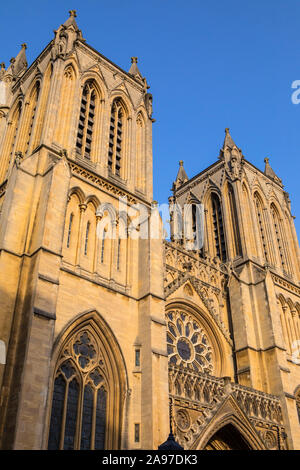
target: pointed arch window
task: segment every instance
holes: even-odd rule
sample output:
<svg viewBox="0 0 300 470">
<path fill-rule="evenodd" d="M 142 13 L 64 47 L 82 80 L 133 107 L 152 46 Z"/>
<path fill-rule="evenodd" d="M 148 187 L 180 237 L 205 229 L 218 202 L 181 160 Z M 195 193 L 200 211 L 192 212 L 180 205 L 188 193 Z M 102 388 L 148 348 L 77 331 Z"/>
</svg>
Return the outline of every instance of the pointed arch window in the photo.
<svg viewBox="0 0 300 470">
<path fill-rule="evenodd" d="M 276 237 L 276 241 L 282 269 L 286 272 L 288 271 L 288 267 L 287 258 L 285 251 L 284 240 L 285 239 L 283 225 L 282 227 L 282 222 L 280 219 L 279 213 L 275 205 L 272 202 L 271 207 L 271 211 L 273 222 Z"/>
<path fill-rule="evenodd" d="M 300 422 L 300 390 L 299 390 L 297 395 L 296 396 L 296 404 L 298 416 L 299 424 Z"/>
<path fill-rule="evenodd" d="M 70 242 L 72 229 L 72 226 L 74 215 L 73 213 L 70 214 L 68 230 L 67 243 L 67 248 L 71 247 L 70 246 Z"/>
<path fill-rule="evenodd" d="M 90 160 L 91 156 L 92 143 L 94 131 L 95 121 L 95 116 L 97 99 L 97 95 L 95 87 L 93 82 L 87 82 L 84 87 L 82 95 L 77 136 L 76 145 L 76 149 L 81 155 L 81 156 Z"/>
<path fill-rule="evenodd" d="M 26 154 L 28 151 L 31 137 L 32 133 L 33 125 L 36 113 L 36 110 L 40 93 L 40 83 L 41 82 L 37 81 L 34 88 L 30 98 L 29 105 L 25 134 L 25 139 L 24 153 Z"/>
<path fill-rule="evenodd" d="M 19 101 L 13 117 L 12 124 L 12 136 L 10 148 L 10 158 L 11 158 L 14 146 L 14 145 L 16 141 L 17 132 L 19 127 L 20 119 L 22 108 L 22 103 L 23 102 Z"/>
<path fill-rule="evenodd" d="M 260 238 L 264 257 L 267 262 L 269 261 L 269 258 L 267 246 L 266 229 L 265 224 L 264 213 L 263 204 L 261 199 L 257 192 L 254 195 L 254 199 L 256 214 L 258 225 Z"/>
<path fill-rule="evenodd" d="M 219 257 L 222 262 L 226 261 L 227 257 L 226 251 L 226 247 L 223 222 L 222 211 L 220 200 L 216 193 L 212 193 L 211 197 L 212 211 L 213 230 L 215 247 L 217 256 Z"/>
<path fill-rule="evenodd" d="M 22 108 L 22 102 L 18 100 L 18 102 L 12 116 L 12 120 L 9 122 L 9 126 L 7 130 L 6 138 L 3 150 L 2 163 L 0 162 L 1 173 L 0 176 L 1 180 L 6 177 L 9 165 L 11 161 L 13 155 L 13 151 L 15 146 L 18 129 L 19 127 Z"/>
<path fill-rule="evenodd" d="M 84 254 L 87 255 L 88 249 L 88 242 L 90 227 L 90 223 L 88 220 L 86 227 L 85 241 Z"/>
<path fill-rule="evenodd" d="M 136 185 L 139 190 L 145 191 L 146 166 L 145 157 L 145 150 L 146 146 L 145 141 L 145 123 L 140 112 L 136 121 Z"/>
<path fill-rule="evenodd" d="M 124 143 L 124 120 L 125 116 L 123 107 L 120 100 L 118 99 L 113 102 L 111 112 L 109 138 L 108 163 L 108 168 L 110 173 L 121 177 L 121 170 L 122 158 Z"/>
<path fill-rule="evenodd" d="M 48 444 L 48 449 L 52 450 L 59 449 L 71 450 L 76 449 L 104 449 L 107 430 L 107 417 L 108 383 L 105 362 L 96 339 L 88 329 L 83 329 L 77 335 L 73 336 L 63 351 L 55 374 Z"/>
<path fill-rule="evenodd" d="M 233 238 L 234 246 L 234 256 L 241 256 L 242 254 L 241 242 L 239 228 L 237 213 L 237 210 L 235 200 L 234 192 L 233 188 L 231 184 L 228 184 L 228 195 L 230 211 L 232 227 Z"/>
<path fill-rule="evenodd" d="M 104 263 L 105 245 L 105 241 L 107 233 L 105 229 L 104 229 L 102 233 L 102 237 L 101 250 L 101 263 Z"/>
</svg>

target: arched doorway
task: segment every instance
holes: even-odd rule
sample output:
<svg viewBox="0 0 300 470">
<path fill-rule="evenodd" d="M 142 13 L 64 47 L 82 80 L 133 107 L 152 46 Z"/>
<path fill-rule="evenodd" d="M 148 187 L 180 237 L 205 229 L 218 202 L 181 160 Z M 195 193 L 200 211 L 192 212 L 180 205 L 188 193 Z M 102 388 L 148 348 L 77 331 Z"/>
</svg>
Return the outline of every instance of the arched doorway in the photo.
<svg viewBox="0 0 300 470">
<path fill-rule="evenodd" d="M 243 437 L 238 431 L 232 424 L 227 424 L 222 428 L 217 431 L 210 439 L 206 445 L 205 444 L 204 450 L 252 450 L 251 446 L 249 445 Z"/>
</svg>

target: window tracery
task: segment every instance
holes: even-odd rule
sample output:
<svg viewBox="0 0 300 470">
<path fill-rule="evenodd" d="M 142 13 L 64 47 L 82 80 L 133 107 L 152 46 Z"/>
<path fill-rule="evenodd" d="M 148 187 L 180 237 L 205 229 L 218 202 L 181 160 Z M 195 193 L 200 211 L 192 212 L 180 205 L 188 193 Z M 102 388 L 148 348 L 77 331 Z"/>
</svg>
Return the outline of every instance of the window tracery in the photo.
<svg viewBox="0 0 300 470">
<path fill-rule="evenodd" d="M 97 340 L 88 329 L 82 329 L 68 343 L 63 351 L 56 371 L 54 384 L 48 449 L 104 449 L 105 445 L 106 425 L 106 414 L 108 395 L 108 384 L 106 368 Z"/>
<path fill-rule="evenodd" d="M 94 131 L 95 117 L 96 108 L 97 96 L 96 90 L 93 82 L 89 81 L 85 85 L 83 90 L 80 111 L 78 128 L 76 146 L 77 150 L 83 158 L 91 159 L 92 140 Z"/>
<path fill-rule="evenodd" d="M 121 166 L 123 150 L 124 124 L 124 118 L 125 116 L 123 107 L 120 100 L 116 99 L 112 104 L 111 113 L 110 124 L 109 139 L 108 162 L 108 168 L 110 173 L 121 177 Z"/>
<path fill-rule="evenodd" d="M 174 365 L 180 366 L 181 365 L 197 372 L 202 372 L 211 374 L 213 370 L 213 350 L 208 336 L 206 332 L 200 325 L 196 319 L 184 312 L 179 310 L 173 310 L 167 313 L 167 350 L 169 357 L 169 362 Z"/>
<path fill-rule="evenodd" d="M 213 226 L 215 246 L 217 256 L 219 257 L 221 261 L 226 261 L 227 258 L 226 249 L 224 230 L 223 222 L 222 211 L 220 200 L 218 196 L 213 192 L 211 196 L 212 212 Z"/>
</svg>

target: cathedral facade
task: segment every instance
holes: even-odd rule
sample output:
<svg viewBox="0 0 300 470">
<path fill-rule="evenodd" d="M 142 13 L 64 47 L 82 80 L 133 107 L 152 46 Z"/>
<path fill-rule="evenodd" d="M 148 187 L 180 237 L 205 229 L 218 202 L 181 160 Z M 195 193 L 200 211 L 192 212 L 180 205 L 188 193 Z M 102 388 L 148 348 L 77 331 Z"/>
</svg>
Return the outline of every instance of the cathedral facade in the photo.
<svg viewBox="0 0 300 470">
<path fill-rule="evenodd" d="M 130 70 L 126 72 L 88 45 L 77 25 L 74 10 L 67 21 L 56 30 L 53 39 L 28 68 L 25 43 L 7 68 L 1 63 L 0 76 L 0 334 L 2 357 L 0 365 L 0 449 L 157 449 L 168 437 L 171 423 L 176 441 L 185 449 L 201 450 L 236 449 L 300 449 L 300 278 L 299 247 L 288 193 L 266 158 L 263 172 L 246 159 L 226 128 L 224 142 L 217 160 L 209 167 L 189 180 L 181 161 L 170 200 L 170 240 L 164 240 L 162 223 L 155 223 L 156 236 L 151 236 L 150 217 L 159 220 L 157 203 L 153 200 L 152 177 L 152 96 L 133 56 Z M 145 217 L 141 219 L 138 207 L 143 207 Z M 191 230 L 185 230 L 187 220 Z"/>
</svg>

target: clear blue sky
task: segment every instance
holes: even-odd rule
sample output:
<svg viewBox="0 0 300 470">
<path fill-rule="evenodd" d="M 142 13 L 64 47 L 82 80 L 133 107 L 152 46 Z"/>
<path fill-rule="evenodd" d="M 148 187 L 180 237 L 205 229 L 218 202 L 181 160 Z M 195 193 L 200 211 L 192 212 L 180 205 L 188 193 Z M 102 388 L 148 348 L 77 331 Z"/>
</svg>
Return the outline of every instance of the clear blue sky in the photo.
<svg viewBox="0 0 300 470">
<path fill-rule="evenodd" d="M 241 147 L 246 158 L 259 168 L 264 169 L 264 158 L 268 156 L 272 167 L 282 180 L 291 198 L 298 236 L 300 232 L 300 166 L 299 162 L 300 142 L 300 105 L 293 105 L 291 99 L 293 80 L 300 80 L 300 0 L 294 0 L 216 0 L 212 1 L 188 0 L 116 0 L 112 2 L 100 0 L 70 1 L 46 0 L 1 2 L 0 60 L 9 64 L 9 59 L 17 54 L 21 43 L 28 43 L 27 53 L 30 64 L 53 37 L 53 30 L 66 20 L 70 9 L 77 9 L 77 22 L 87 42 L 125 70 L 130 69 L 130 56 L 138 56 L 141 73 L 147 78 L 154 101 L 153 105 L 156 122 L 153 126 L 154 164 L 154 197 L 161 203 L 166 202 L 181 159 L 190 178 L 216 160 L 224 138 L 224 127 L 229 127 L 236 144 Z"/>
</svg>

